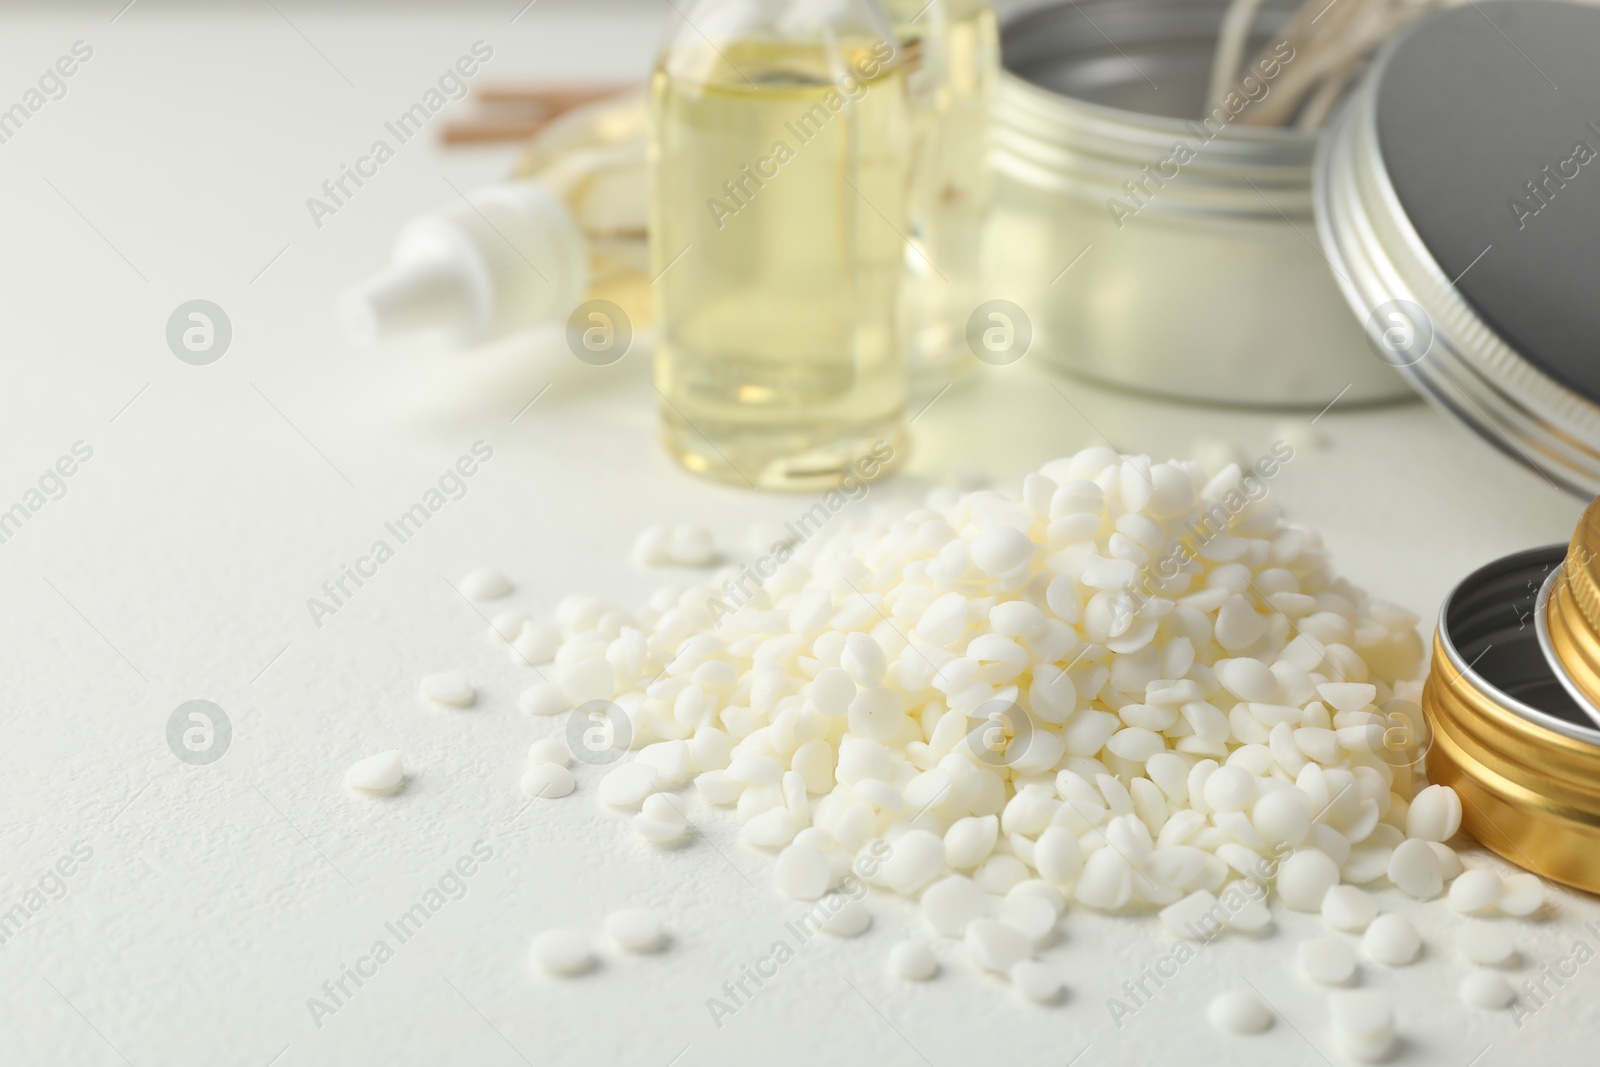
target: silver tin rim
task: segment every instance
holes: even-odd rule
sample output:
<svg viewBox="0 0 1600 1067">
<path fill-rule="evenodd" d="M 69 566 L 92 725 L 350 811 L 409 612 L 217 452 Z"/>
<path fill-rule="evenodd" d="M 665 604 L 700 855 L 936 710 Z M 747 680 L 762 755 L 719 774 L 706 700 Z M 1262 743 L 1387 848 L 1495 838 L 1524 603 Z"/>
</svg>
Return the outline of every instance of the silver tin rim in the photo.
<svg viewBox="0 0 1600 1067">
<path fill-rule="evenodd" d="M 1564 574 L 1565 566 L 1564 562 L 1552 570 L 1540 587 L 1535 606 L 1535 624 L 1540 647 L 1556 678 L 1581 710 L 1586 714 L 1600 727 L 1600 710 L 1576 684 L 1555 652 L 1549 629 L 1547 607 L 1557 583 Z"/>
<path fill-rule="evenodd" d="M 1071 97 L 1031 82 L 1009 69 L 1001 70 L 993 114 L 993 156 L 996 166 L 1024 183 L 1093 199 L 1122 194 L 1121 182 L 1170 153 L 1176 142 L 1198 144 L 1201 119 L 1185 120 L 1127 110 Z M 1183 181 L 1174 182 L 1142 210 L 1177 216 L 1213 216 L 1280 223 L 1283 216 L 1310 218 L 1310 187 L 1318 137 L 1314 131 L 1244 126 L 1230 122 L 1201 144 L 1195 159 L 1183 167 Z M 1152 40 L 1182 44 L 1191 41 L 1208 53 L 1226 5 L 1198 5 L 1191 0 L 1157 0 L 1136 6 L 1121 0 L 1115 5 L 1126 24 L 1137 20 Z M 1084 20 L 1081 9 L 1108 5 L 1084 2 L 1050 5 L 1021 13 L 1005 23 L 1004 32 L 1048 34 L 1061 19 Z M 1102 38 L 1085 31 L 1085 57 L 1105 46 Z M 1174 30 L 1165 18 L 1178 11 L 1188 15 L 1187 30 Z M 1286 20 L 1286 13 L 1269 11 L 1262 17 Z M 1202 22 L 1209 26 L 1209 34 L 1195 32 Z"/>
<path fill-rule="evenodd" d="M 1571 391 L 1530 364 L 1484 323 L 1436 262 L 1409 221 L 1389 179 L 1378 140 L 1376 116 L 1377 89 L 1402 38 L 1389 42 L 1355 91 L 1339 108 L 1318 150 L 1314 171 L 1313 200 L 1321 245 L 1348 303 L 1365 324 L 1383 304 L 1405 298 L 1424 310 L 1433 330 L 1432 346 L 1417 362 L 1397 368 L 1427 400 L 1468 426 L 1496 449 L 1585 500 L 1600 494 L 1600 407 Z"/>
<path fill-rule="evenodd" d="M 1440 610 L 1437 628 L 1438 641 L 1452 667 L 1481 692 L 1492 693 L 1500 706 L 1537 725 L 1572 739 L 1600 747 L 1600 725 L 1590 728 L 1560 718 L 1525 702 L 1489 680 L 1475 669 L 1476 659 L 1469 663 L 1458 648 L 1450 623 L 1450 614 L 1461 596 L 1476 583 L 1490 581 L 1512 572 L 1520 579 L 1524 568 L 1531 570 L 1547 562 L 1556 563 L 1546 578 L 1560 573 L 1559 561 L 1564 559 L 1567 545 L 1557 544 L 1522 551 L 1496 560 L 1472 572 L 1447 595 Z M 1550 654 L 1547 638 L 1541 627 L 1537 639 L 1539 650 L 1546 664 L 1565 689 L 1569 686 L 1558 663 Z M 1543 611 L 1535 610 L 1542 627 Z M 1587 710 L 1587 701 L 1580 701 L 1579 707 Z M 1503 603 L 1497 601 L 1496 608 L 1504 608 Z"/>
</svg>

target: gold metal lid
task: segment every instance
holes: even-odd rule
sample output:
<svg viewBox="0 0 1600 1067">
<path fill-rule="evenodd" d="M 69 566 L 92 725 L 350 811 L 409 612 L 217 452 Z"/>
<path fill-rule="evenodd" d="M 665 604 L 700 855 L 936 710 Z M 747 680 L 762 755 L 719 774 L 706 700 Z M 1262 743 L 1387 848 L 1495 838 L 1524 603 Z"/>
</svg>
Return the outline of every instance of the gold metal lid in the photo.
<svg viewBox="0 0 1600 1067">
<path fill-rule="evenodd" d="M 1564 687 L 1541 642 L 1535 622 L 1541 592 L 1568 552 L 1560 545 L 1518 553 L 1475 571 L 1453 591 L 1442 609 L 1422 705 L 1432 734 L 1426 760 L 1430 781 L 1455 787 L 1463 802 L 1463 827 L 1486 847 L 1519 866 L 1585 891 L 1600 892 L 1600 731 Z M 1593 625 L 1574 633 L 1571 622 L 1584 616 L 1580 608 L 1558 608 L 1552 596 L 1549 617 L 1551 632 L 1561 626 L 1566 649 L 1588 641 L 1586 652 L 1600 648 Z M 1600 601 L 1592 573 L 1585 567 L 1576 581 L 1553 583 L 1575 605 Z"/>
</svg>

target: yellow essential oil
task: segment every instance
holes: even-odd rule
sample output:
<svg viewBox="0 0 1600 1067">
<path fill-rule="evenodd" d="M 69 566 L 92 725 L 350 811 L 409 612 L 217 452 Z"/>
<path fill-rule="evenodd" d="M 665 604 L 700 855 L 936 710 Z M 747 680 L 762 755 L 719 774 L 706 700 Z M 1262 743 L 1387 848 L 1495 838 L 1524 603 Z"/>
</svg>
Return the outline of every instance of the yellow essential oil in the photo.
<svg viewBox="0 0 1600 1067">
<path fill-rule="evenodd" d="M 763 488 L 806 489 L 835 486 L 849 471 L 882 470 L 903 452 L 904 360 L 897 327 L 897 301 L 903 272 L 910 133 L 903 71 L 894 41 L 860 36 L 796 42 L 759 37 L 664 53 L 652 80 L 652 262 L 658 325 L 655 373 L 665 445 L 687 468 L 726 481 Z"/>
</svg>

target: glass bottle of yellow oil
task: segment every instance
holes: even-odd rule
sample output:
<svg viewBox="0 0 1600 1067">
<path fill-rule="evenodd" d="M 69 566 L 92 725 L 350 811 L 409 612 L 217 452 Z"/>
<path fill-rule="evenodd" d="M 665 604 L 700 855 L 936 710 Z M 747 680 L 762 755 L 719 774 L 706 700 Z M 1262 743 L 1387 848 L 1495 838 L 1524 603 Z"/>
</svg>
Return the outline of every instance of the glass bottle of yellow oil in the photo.
<svg viewBox="0 0 1600 1067">
<path fill-rule="evenodd" d="M 656 384 L 665 445 L 687 468 L 721 480 L 760 488 L 815 489 L 837 486 L 844 476 L 875 477 L 904 453 L 905 368 L 897 308 L 904 264 L 911 133 L 902 53 L 890 22 L 874 0 L 706 0 L 682 9 L 683 22 L 669 37 L 653 73 L 651 97 L 652 274 L 657 314 Z"/>
<path fill-rule="evenodd" d="M 927 395 L 937 393 L 977 364 L 965 341 L 967 319 L 989 295 L 983 288 L 982 242 L 992 194 L 988 156 L 990 112 L 1000 69 L 997 19 L 989 0 L 883 0 L 906 55 L 913 116 L 913 176 L 908 204 L 909 250 L 903 300 L 905 341 L 912 392 Z"/>
</svg>

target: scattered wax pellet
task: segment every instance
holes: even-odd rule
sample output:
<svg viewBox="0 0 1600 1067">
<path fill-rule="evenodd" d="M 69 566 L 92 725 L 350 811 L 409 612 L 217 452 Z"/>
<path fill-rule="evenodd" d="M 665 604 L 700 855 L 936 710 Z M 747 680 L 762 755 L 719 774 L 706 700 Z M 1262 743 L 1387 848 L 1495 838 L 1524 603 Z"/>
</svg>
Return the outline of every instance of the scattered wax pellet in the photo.
<svg viewBox="0 0 1600 1067">
<path fill-rule="evenodd" d="M 1300 969 L 1308 978 L 1325 985 L 1343 985 L 1348 983 L 1355 974 L 1356 966 L 1356 956 L 1349 942 L 1336 936 L 1325 936 L 1301 942 L 1297 950 L 1297 962 Z"/>
<path fill-rule="evenodd" d="M 557 764 L 563 767 L 571 766 L 571 753 L 566 743 L 559 738 L 544 738 L 533 742 L 529 747 L 527 761 L 530 766 L 545 764 Z"/>
<path fill-rule="evenodd" d="M 532 942 L 532 959 L 539 967 L 552 975 L 571 976 L 583 973 L 594 967 L 597 962 L 588 936 L 574 930 L 557 928 L 545 931 L 537 935 Z"/>
<path fill-rule="evenodd" d="M 1460 798 L 1451 787 L 1435 784 L 1422 789 L 1413 799 L 1407 813 L 1405 830 L 1408 837 L 1441 843 L 1449 840 L 1460 828 L 1462 809 Z"/>
<path fill-rule="evenodd" d="M 1211 1025 L 1220 1032 L 1236 1034 L 1252 1034 L 1264 1031 L 1272 1025 L 1273 1014 L 1254 993 L 1234 990 L 1218 994 L 1210 1002 L 1207 1009 L 1207 1018 Z"/>
<path fill-rule="evenodd" d="M 1014 896 L 1009 893 L 1000 905 L 999 916 L 1002 922 L 1021 933 L 1031 941 L 1038 942 L 1044 939 L 1055 927 L 1058 915 L 1055 909 L 1046 901 L 1036 896 L 1026 895 Z"/>
<path fill-rule="evenodd" d="M 561 644 L 560 632 L 554 627 L 534 620 L 523 624 L 515 635 L 511 636 L 509 655 L 514 663 L 536 666 L 549 663 L 553 660 Z"/>
<path fill-rule="evenodd" d="M 575 704 L 556 683 L 541 681 L 525 689 L 519 697 L 517 706 L 526 714 L 538 716 L 548 716 L 560 714 L 572 709 Z"/>
<path fill-rule="evenodd" d="M 964 941 L 969 957 L 979 966 L 987 970 L 1003 974 L 1008 972 L 1014 965 L 1027 957 L 1032 948 L 1028 938 L 1019 931 L 999 921 L 988 919 L 979 919 L 966 926 Z"/>
<path fill-rule="evenodd" d="M 1370 894 L 1356 886 L 1340 885 L 1331 888 L 1324 897 L 1321 910 L 1324 921 L 1336 929 L 1348 932 L 1361 932 L 1378 916 L 1378 903 Z"/>
<path fill-rule="evenodd" d="M 1459 988 L 1461 998 L 1465 1003 L 1483 1010 L 1496 1010 L 1505 1008 L 1515 999 L 1515 993 L 1509 982 L 1500 974 L 1480 968 L 1470 972 L 1462 981 Z"/>
<path fill-rule="evenodd" d="M 1386 914 L 1374 919 L 1369 925 L 1363 938 L 1363 946 L 1369 958 L 1376 962 L 1390 967 L 1408 965 L 1416 958 L 1421 946 L 1420 936 L 1411 921 L 1403 916 L 1392 914 Z"/>
<path fill-rule="evenodd" d="M 1060 977 L 1053 968 L 1039 961 L 1026 959 L 1018 962 L 1011 967 L 1008 976 L 1016 991 L 1027 999 L 1042 1004 L 1049 1004 L 1058 1001 L 1064 992 L 1064 985 Z"/>
<path fill-rule="evenodd" d="M 540 763 L 526 769 L 520 779 L 520 788 L 528 796 L 543 799 L 556 799 L 564 797 L 572 793 L 575 787 L 575 780 L 571 771 L 566 767 L 558 763 Z"/>
<path fill-rule="evenodd" d="M 1502 880 L 1497 872 L 1484 868 L 1464 871 L 1451 885 L 1447 899 L 1450 906 L 1455 911 L 1468 914 L 1492 911 L 1498 906 L 1502 891 Z"/>
<path fill-rule="evenodd" d="M 1387 994 L 1363 990 L 1336 993 L 1329 999 L 1330 1014 L 1337 1042 L 1347 1055 L 1364 1062 L 1377 1062 L 1387 1057 L 1394 1043 L 1396 1023 L 1392 1002 Z"/>
<path fill-rule="evenodd" d="M 1280 865 L 1277 885 L 1278 893 L 1286 906 L 1297 911 L 1320 912 L 1325 894 L 1339 882 L 1339 869 L 1333 860 L 1321 851 L 1309 849 L 1296 852 Z"/>
<path fill-rule="evenodd" d="M 475 690 L 464 672 L 455 670 L 425 676 L 421 682 L 421 690 L 423 695 L 433 702 L 456 707 L 465 707 L 474 703 L 476 696 Z"/>
<path fill-rule="evenodd" d="M 1504 965 L 1516 955 L 1515 943 L 1511 932 L 1503 926 L 1482 922 L 1465 924 L 1455 932 L 1454 939 L 1463 956 L 1471 962 L 1482 965 Z"/>
<path fill-rule="evenodd" d="M 969 878 L 959 875 L 951 875 L 924 890 L 920 902 L 923 918 L 934 932 L 947 937 L 963 937 L 969 924 L 985 915 L 989 904 L 989 896 Z"/>
<path fill-rule="evenodd" d="M 656 524 L 647 527 L 639 533 L 633 547 L 633 559 L 637 565 L 647 567 L 667 567 L 671 566 L 693 568 L 708 566 L 720 558 L 713 536 L 706 527 L 690 524 L 667 526 Z"/>
<path fill-rule="evenodd" d="M 858 900 L 846 900 L 838 910 L 824 919 L 821 926 L 824 931 L 842 938 L 854 938 L 866 932 L 871 927 L 871 916 L 866 907 Z"/>
<path fill-rule="evenodd" d="M 344 782 L 348 787 L 370 793 L 391 793 L 398 789 L 404 777 L 403 763 L 399 752 L 391 750 L 361 760 L 351 766 L 345 773 Z"/>
<path fill-rule="evenodd" d="M 503 573 L 491 568 L 477 568 L 466 574 L 461 580 L 458 587 L 463 595 L 472 600 L 479 601 L 497 599 L 508 595 L 513 589 L 512 583 Z"/>
<path fill-rule="evenodd" d="M 518 609 L 510 609 L 496 613 L 490 620 L 491 636 L 499 640 L 507 642 L 513 641 L 532 620 L 532 616 L 526 611 Z"/>
<path fill-rule="evenodd" d="M 832 868 L 825 854 L 815 845 L 799 841 L 795 841 L 783 849 L 776 861 L 775 878 L 779 892 L 793 900 L 816 900 L 827 891 L 832 875 Z"/>
<path fill-rule="evenodd" d="M 657 769 L 649 764 L 632 762 L 621 764 L 610 770 L 601 780 L 599 787 L 599 795 L 602 802 L 615 807 L 629 809 L 638 809 L 647 797 L 655 791 L 658 775 Z"/>
<path fill-rule="evenodd" d="M 1438 896 L 1443 888 L 1443 874 L 1438 858 L 1427 841 L 1413 838 L 1404 841 L 1396 847 L 1390 861 L 1388 873 L 1389 880 L 1397 887 L 1412 897 L 1426 900 Z"/>
<path fill-rule="evenodd" d="M 1503 877 L 1501 894 L 1498 904 L 1499 910 L 1506 915 L 1518 917 L 1530 916 L 1539 910 L 1545 899 L 1544 885 L 1537 876 L 1526 872 L 1517 872 Z"/>
<path fill-rule="evenodd" d="M 626 908 L 613 912 L 606 918 L 604 926 L 607 935 L 623 950 L 633 953 L 653 953 L 661 950 L 666 945 L 666 933 L 658 914 L 652 910 L 641 908 Z"/>
<path fill-rule="evenodd" d="M 937 960 L 927 943 L 919 941 L 906 941 L 896 944 L 891 950 L 889 956 L 889 970 L 894 976 L 906 981 L 926 981 L 935 976 L 939 969 Z"/>
</svg>

